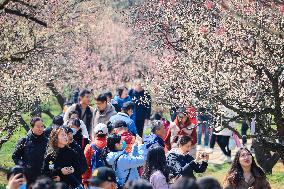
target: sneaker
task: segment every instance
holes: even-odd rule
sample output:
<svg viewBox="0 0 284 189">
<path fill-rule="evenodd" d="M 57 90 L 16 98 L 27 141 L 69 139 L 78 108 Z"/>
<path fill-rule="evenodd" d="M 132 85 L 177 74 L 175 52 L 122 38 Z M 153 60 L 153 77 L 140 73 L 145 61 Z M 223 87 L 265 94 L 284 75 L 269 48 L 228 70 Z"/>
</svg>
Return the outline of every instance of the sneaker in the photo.
<svg viewBox="0 0 284 189">
<path fill-rule="evenodd" d="M 231 157 L 227 156 L 226 157 L 224 160 L 224 163 L 231 163 L 232 162 Z"/>
<path fill-rule="evenodd" d="M 202 149 L 202 145 L 197 145 L 197 146 L 196 150 L 199 151 L 203 150 Z"/>
<path fill-rule="evenodd" d="M 205 152 L 209 154 L 213 153 L 214 149 L 213 151 L 213 148 L 205 147 Z"/>
</svg>

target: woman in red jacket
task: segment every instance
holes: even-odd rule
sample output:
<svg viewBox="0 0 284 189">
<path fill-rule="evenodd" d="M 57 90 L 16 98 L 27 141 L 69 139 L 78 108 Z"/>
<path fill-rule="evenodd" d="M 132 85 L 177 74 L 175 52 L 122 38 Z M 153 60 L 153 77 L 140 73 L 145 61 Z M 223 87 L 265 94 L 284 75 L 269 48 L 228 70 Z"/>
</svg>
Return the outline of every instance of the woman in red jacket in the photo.
<svg viewBox="0 0 284 189">
<path fill-rule="evenodd" d="M 195 126 L 192 122 L 191 124 L 191 122 L 187 111 L 186 108 L 182 107 L 177 110 L 177 115 L 175 120 L 171 123 L 170 128 L 167 133 L 167 135 L 165 138 L 165 147 L 167 151 L 171 150 L 173 148 L 177 148 L 178 146 L 176 140 L 177 142 L 176 137 L 180 137 L 186 135 L 190 136 L 192 139 L 192 143 L 193 147 L 190 153 L 195 159 L 196 153 L 197 134 Z"/>
</svg>

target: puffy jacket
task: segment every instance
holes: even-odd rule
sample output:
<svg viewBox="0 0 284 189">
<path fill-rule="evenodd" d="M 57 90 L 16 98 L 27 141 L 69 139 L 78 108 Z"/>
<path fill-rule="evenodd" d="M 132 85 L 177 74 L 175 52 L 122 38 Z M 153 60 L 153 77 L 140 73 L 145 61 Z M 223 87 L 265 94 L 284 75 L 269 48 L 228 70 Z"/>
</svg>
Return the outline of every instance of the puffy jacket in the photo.
<svg viewBox="0 0 284 189">
<path fill-rule="evenodd" d="M 167 155 L 167 163 L 170 169 L 170 172 L 174 177 L 179 176 L 184 176 L 196 179 L 193 173 L 193 171 L 194 171 L 198 173 L 203 173 L 206 169 L 208 165 L 208 163 L 204 161 L 200 162 L 202 163 L 197 163 L 192 156 L 188 154 L 184 155 L 179 152 L 178 149 L 172 149 Z"/>
<path fill-rule="evenodd" d="M 13 162 L 17 165 L 22 165 L 27 168 L 26 169 L 29 182 L 31 182 L 35 181 L 37 177 L 41 175 L 41 168 L 43 164 L 44 159 L 44 155 L 46 151 L 48 140 L 45 136 L 45 133 L 40 136 L 36 136 L 32 134 L 32 131 L 29 131 L 26 137 L 20 139 L 12 156 Z"/>
<path fill-rule="evenodd" d="M 109 121 L 111 121 L 113 123 L 119 120 L 125 121 L 128 127 L 128 131 L 132 133 L 135 136 L 137 133 L 137 131 L 135 123 L 127 114 L 121 112 L 117 113 L 118 114 L 112 116 Z"/>
<path fill-rule="evenodd" d="M 144 137 L 144 144 L 145 144 L 147 149 L 148 149 L 153 145 L 155 145 L 160 146 L 164 148 L 165 146 L 163 139 L 158 136 L 154 134 L 151 134 Z"/>
<path fill-rule="evenodd" d="M 125 102 L 127 102 L 131 101 L 131 97 L 129 95 L 128 97 L 123 99 L 118 96 L 115 96 L 114 99 L 118 104 L 120 108 L 121 110 L 121 108 Z"/>
<path fill-rule="evenodd" d="M 130 169 L 130 174 L 127 181 L 135 180 L 139 179 L 139 176 L 137 168 L 140 166 L 143 166 L 146 160 L 147 152 L 146 146 L 144 145 L 134 145 L 132 149 L 132 154 L 131 156 L 127 154 L 128 153 L 124 151 L 112 152 L 109 153 L 106 159 L 109 165 L 111 165 L 114 170 L 115 170 L 117 181 L 119 185 L 124 185 L 126 181 L 127 176 Z"/>
<path fill-rule="evenodd" d="M 109 121 L 111 117 L 112 116 L 117 114 L 117 112 L 115 110 L 114 106 L 110 105 L 112 104 L 107 104 L 107 106 L 104 112 L 101 113 L 97 108 L 94 112 L 92 127 L 92 130 L 94 130 L 94 128 L 95 128 L 97 124 L 102 123 L 107 124 Z M 93 134 L 92 136 L 94 136 Z"/>
</svg>

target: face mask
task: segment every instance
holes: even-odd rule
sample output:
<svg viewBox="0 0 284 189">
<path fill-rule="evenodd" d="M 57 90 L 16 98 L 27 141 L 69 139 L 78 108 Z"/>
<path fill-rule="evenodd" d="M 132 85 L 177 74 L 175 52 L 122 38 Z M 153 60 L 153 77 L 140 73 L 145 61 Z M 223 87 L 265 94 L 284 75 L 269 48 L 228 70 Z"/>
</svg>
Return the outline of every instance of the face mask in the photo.
<svg viewBox="0 0 284 189">
<path fill-rule="evenodd" d="M 74 128 L 71 128 L 73 133 L 74 136 L 77 132 L 78 131 Z"/>
<path fill-rule="evenodd" d="M 107 146 L 107 142 L 106 138 L 97 138 L 97 140 L 96 138 L 94 142 L 97 147 L 101 149 L 105 148 Z"/>
<path fill-rule="evenodd" d="M 21 184 L 18 189 L 26 189 L 27 188 L 26 184 Z"/>
<path fill-rule="evenodd" d="M 122 143 L 122 149 L 120 150 L 125 150 L 127 146 L 126 142 L 124 140 Z"/>
</svg>

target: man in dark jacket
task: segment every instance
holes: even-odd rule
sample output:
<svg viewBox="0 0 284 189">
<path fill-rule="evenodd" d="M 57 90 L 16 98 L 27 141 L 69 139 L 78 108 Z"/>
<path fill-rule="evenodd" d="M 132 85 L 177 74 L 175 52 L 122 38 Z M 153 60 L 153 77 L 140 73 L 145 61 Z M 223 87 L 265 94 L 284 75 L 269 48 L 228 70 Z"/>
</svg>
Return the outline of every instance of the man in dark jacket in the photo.
<svg viewBox="0 0 284 189">
<path fill-rule="evenodd" d="M 18 165 L 25 167 L 27 176 L 28 184 L 33 182 L 35 181 L 37 177 L 41 175 L 41 168 L 43 164 L 44 159 L 44 155 L 46 151 L 48 140 L 45 136 L 44 133 L 44 128 L 43 123 L 41 118 L 37 117 L 33 118 L 32 117 L 31 123 L 30 123 L 32 127 L 30 131 L 28 133 L 26 137 L 20 139 L 12 156 L 12 158 L 15 164 Z"/>
<path fill-rule="evenodd" d="M 150 120 L 151 112 L 151 98 L 150 94 L 143 89 L 143 86 L 141 81 L 137 80 L 136 82 L 135 80 L 135 85 L 133 89 L 130 90 L 129 95 L 131 98 L 133 103 L 135 104 L 133 113 L 132 118 L 135 122 L 135 126 L 136 124 L 138 134 L 139 134 L 141 138 L 143 134 L 145 120 Z"/>
<path fill-rule="evenodd" d="M 91 100 L 91 91 L 84 89 L 86 90 L 82 90 L 79 95 L 79 103 L 75 104 L 74 104 L 68 108 L 68 109 L 64 115 L 64 122 L 67 122 L 70 117 L 71 112 L 77 111 L 79 114 L 79 119 L 83 121 L 85 124 L 87 128 L 89 134 L 91 137 L 91 131 L 92 127 L 93 117 L 94 108 L 90 106 Z"/>
</svg>

